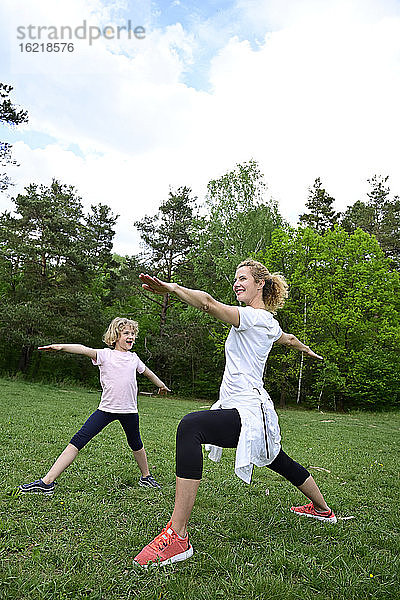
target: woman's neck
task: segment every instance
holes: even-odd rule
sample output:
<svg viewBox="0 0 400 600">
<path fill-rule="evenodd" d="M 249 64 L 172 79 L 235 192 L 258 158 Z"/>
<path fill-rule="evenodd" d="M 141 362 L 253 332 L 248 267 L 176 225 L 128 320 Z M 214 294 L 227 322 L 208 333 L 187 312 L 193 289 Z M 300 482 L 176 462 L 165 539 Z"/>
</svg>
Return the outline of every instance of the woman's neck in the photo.
<svg viewBox="0 0 400 600">
<path fill-rule="evenodd" d="M 259 299 L 255 299 L 248 304 L 245 306 L 249 306 L 255 309 L 261 309 L 266 310 L 265 307 L 265 305 L 263 301 Z"/>
</svg>

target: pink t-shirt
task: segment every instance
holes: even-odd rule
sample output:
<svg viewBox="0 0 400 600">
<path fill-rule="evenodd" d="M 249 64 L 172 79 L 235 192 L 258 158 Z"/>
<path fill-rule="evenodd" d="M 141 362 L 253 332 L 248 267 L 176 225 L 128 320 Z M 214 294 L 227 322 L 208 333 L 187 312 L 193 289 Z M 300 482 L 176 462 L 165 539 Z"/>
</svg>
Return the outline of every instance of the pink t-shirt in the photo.
<svg viewBox="0 0 400 600">
<path fill-rule="evenodd" d="M 96 350 L 97 354 L 97 359 L 91 361 L 94 365 L 99 366 L 100 372 L 100 382 L 103 390 L 100 403 L 98 408 L 102 411 L 116 413 L 137 413 L 137 391 L 136 371 L 143 373 L 145 369 L 145 365 L 139 358 L 136 353 L 126 352 L 106 348 Z"/>
</svg>

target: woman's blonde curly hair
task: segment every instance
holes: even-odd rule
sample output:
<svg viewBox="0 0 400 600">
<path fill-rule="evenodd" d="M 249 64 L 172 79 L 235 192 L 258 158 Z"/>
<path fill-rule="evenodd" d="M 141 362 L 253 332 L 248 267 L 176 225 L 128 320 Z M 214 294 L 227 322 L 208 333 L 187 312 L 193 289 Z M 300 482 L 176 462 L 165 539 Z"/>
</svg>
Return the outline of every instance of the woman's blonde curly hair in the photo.
<svg viewBox="0 0 400 600">
<path fill-rule="evenodd" d="M 277 272 L 271 274 L 265 266 L 261 263 L 252 259 L 246 259 L 239 264 L 237 268 L 246 266 L 250 268 L 250 271 L 256 282 L 264 281 L 265 283 L 263 287 L 263 299 L 266 310 L 275 313 L 277 309 L 282 308 L 288 295 L 288 291 L 289 287 L 283 275 Z"/>
<path fill-rule="evenodd" d="M 117 317 L 113 319 L 103 337 L 103 341 L 105 342 L 107 346 L 115 348 L 115 344 L 119 337 L 122 330 L 126 327 L 131 328 L 136 338 L 139 330 L 138 322 L 125 318 Z"/>
</svg>

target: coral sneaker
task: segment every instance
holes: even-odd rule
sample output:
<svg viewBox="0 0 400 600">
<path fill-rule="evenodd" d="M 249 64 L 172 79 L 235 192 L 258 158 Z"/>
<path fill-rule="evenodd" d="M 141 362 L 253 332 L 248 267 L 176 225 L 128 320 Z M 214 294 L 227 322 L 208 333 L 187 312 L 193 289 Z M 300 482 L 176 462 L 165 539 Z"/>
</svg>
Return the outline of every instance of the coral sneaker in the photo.
<svg viewBox="0 0 400 600">
<path fill-rule="evenodd" d="M 172 528 L 170 521 L 157 537 L 155 537 L 153 541 L 146 545 L 138 555 L 133 560 L 146 569 L 150 563 L 155 563 L 161 566 L 170 564 L 187 559 L 193 555 L 193 547 L 189 544 L 188 533 L 182 540 Z"/>
<path fill-rule="evenodd" d="M 312 502 L 304 506 L 292 507 L 289 509 L 296 514 L 301 516 L 305 516 L 314 518 L 318 520 L 332 523 L 336 523 L 337 519 L 332 510 L 330 509 L 324 512 L 320 512 L 316 510 Z"/>
</svg>

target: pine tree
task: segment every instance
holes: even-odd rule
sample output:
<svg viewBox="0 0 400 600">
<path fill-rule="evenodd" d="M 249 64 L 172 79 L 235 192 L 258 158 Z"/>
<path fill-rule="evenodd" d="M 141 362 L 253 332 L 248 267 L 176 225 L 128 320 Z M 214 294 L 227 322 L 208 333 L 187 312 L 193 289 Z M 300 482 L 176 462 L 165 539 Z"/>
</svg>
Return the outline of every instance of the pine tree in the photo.
<svg viewBox="0 0 400 600">
<path fill-rule="evenodd" d="M 344 212 L 342 217 L 341 224 L 345 230 L 351 233 L 359 228 L 376 237 L 387 257 L 391 258 L 394 264 L 399 268 L 400 264 L 400 199 L 398 196 L 390 197 L 390 188 L 388 183 L 389 177 L 374 175 L 368 182 L 371 188 L 367 195 L 368 201 L 357 201 Z"/>
<path fill-rule="evenodd" d="M 12 86 L 0 83 L 0 123 L 10 126 L 15 126 L 28 121 L 27 112 L 17 108 L 11 102 L 8 96 L 12 92 L 13 88 Z M 18 164 L 11 157 L 12 145 L 6 142 L 0 141 L 0 167 L 5 167 L 10 164 L 14 165 Z M 5 172 L 0 173 L 0 191 L 5 191 L 11 184 L 10 179 Z"/>
<path fill-rule="evenodd" d="M 317 233 L 322 234 L 329 230 L 333 229 L 338 222 L 340 213 L 335 212 L 333 206 L 334 198 L 330 196 L 322 186 L 320 178 L 316 178 L 314 182 L 313 187 L 309 189 L 308 199 L 306 203 L 306 206 L 309 212 L 302 214 L 299 218 L 301 225 L 314 229 Z"/>
<path fill-rule="evenodd" d="M 194 245 L 190 235 L 193 224 L 193 210 L 195 199 L 190 197 L 191 189 L 185 186 L 174 191 L 170 190 L 168 199 L 162 202 L 157 213 L 153 216 L 146 216 L 141 220 L 134 223 L 141 235 L 145 250 L 143 254 L 144 259 L 150 261 L 160 278 L 170 282 L 175 274 L 184 267 L 189 249 Z M 168 293 L 161 302 L 160 327 L 160 332 L 162 335 L 166 322 L 167 312 L 170 306 L 170 299 Z M 158 302 L 152 298 L 153 302 Z"/>
</svg>

